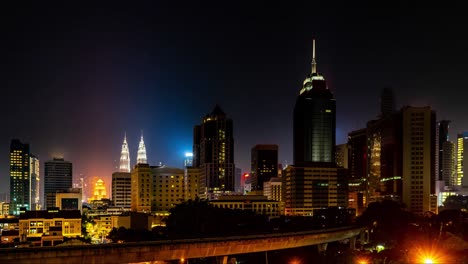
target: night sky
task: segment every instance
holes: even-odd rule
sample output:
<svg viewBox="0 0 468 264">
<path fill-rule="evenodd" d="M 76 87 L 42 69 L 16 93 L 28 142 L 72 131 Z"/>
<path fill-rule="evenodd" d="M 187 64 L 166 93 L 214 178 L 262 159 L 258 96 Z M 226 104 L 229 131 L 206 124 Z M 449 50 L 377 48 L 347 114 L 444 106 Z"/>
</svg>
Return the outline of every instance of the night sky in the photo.
<svg viewBox="0 0 468 264">
<path fill-rule="evenodd" d="M 1 35 L 0 110 L 0 193 L 9 190 L 9 144 L 13 137 L 30 144 L 31 152 L 39 156 L 41 164 L 55 156 L 63 156 L 74 163 L 74 178 L 99 176 L 110 186 L 112 173 L 118 165 L 124 132 L 129 142 L 131 161 L 135 163 L 140 130 L 143 130 L 149 163 L 155 165 L 161 163 L 182 168 L 184 151 L 192 151 L 192 129 L 218 103 L 234 122 L 236 165 L 246 172 L 250 166 L 250 148 L 256 144 L 270 143 L 279 144 L 281 163 L 292 163 L 292 115 L 296 97 L 304 79 L 309 72 L 312 50 L 312 37 L 316 38 L 318 71 L 324 75 L 337 100 L 337 143 L 345 143 L 348 132 L 362 127 L 379 113 L 379 95 L 384 86 L 393 86 L 398 108 L 409 104 L 417 106 L 430 105 L 437 111 L 437 119 L 452 119 L 451 136 L 468 129 L 467 103 L 468 65 L 468 39 L 465 9 L 454 6 L 414 7 L 396 1 L 380 2 L 376 5 L 358 5 L 355 0 L 328 6 L 290 1 L 277 5 L 272 2 L 244 3 L 222 1 L 210 3 L 176 1 L 172 4 L 150 1 L 121 5 L 114 2 L 90 5 L 45 6 L 41 3 L 2 8 L 0 22 Z"/>
</svg>

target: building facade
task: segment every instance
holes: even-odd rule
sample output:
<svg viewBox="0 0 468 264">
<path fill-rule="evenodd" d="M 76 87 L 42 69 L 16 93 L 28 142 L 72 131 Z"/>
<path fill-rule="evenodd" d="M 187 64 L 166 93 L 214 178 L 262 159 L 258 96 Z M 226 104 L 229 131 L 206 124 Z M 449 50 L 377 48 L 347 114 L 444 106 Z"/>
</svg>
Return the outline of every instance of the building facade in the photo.
<svg viewBox="0 0 468 264">
<path fill-rule="evenodd" d="M 20 215 L 20 208 L 24 206 L 27 210 L 31 210 L 31 198 L 30 165 L 30 153 L 29 144 L 24 144 L 20 141 L 16 139 L 13 139 L 10 144 L 10 205 L 9 209 L 11 214 L 16 215 Z"/>
<path fill-rule="evenodd" d="M 41 185 L 40 182 L 40 168 L 38 156 L 30 155 L 30 179 L 31 193 L 30 198 L 31 210 L 41 210 L 42 206 L 42 202 L 40 196 Z"/>
<path fill-rule="evenodd" d="M 251 150 L 251 177 L 252 191 L 263 190 L 263 183 L 269 181 L 272 177 L 277 177 L 278 173 L 278 145 L 270 144 L 259 144 L 254 146 Z"/>
<path fill-rule="evenodd" d="M 403 133 L 403 203 L 405 203 L 409 211 L 421 215 L 428 211 L 437 213 L 437 199 L 435 195 L 435 178 L 436 170 L 435 166 L 436 160 L 436 114 L 428 107 L 406 107 L 402 109 Z"/>
<path fill-rule="evenodd" d="M 114 172 L 112 175 L 112 200 L 115 207 L 127 208 L 131 208 L 131 172 Z"/>
<path fill-rule="evenodd" d="M 468 132 L 464 132 L 457 135 L 457 148 L 456 159 L 457 165 L 456 163 L 457 177 L 456 182 L 463 186 L 464 186 L 468 187 L 468 177 L 465 177 L 464 166 L 464 164 L 468 164 L 468 155 L 464 155 L 464 150 L 468 148 Z"/>
<path fill-rule="evenodd" d="M 161 212 L 162 211 L 168 211 L 184 201 L 185 186 L 184 181 L 185 171 L 182 169 L 165 166 L 152 166 L 151 168 L 153 179 L 152 207 L 151 211 Z"/>
<path fill-rule="evenodd" d="M 148 164 L 136 164 L 134 168 L 131 173 L 131 210 L 139 212 L 151 212 L 151 198 L 153 191 L 153 181 L 152 172 Z"/>
<path fill-rule="evenodd" d="M 63 191 L 69 189 L 73 187 L 72 182 L 73 177 L 72 172 L 72 163 L 61 158 L 53 158 L 53 160 L 46 161 L 44 171 L 45 171 L 44 178 L 44 199 L 46 208 L 55 207 L 56 205 L 56 199 L 55 201 L 57 191 Z"/>
<path fill-rule="evenodd" d="M 184 187 L 184 192 L 185 190 L 184 199 L 186 201 L 190 200 L 194 200 L 198 197 L 199 191 L 199 186 L 200 168 L 196 167 L 186 167 L 184 171 L 184 182 L 185 180 Z"/>
<path fill-rule="evenodd" d="M 436 148 L 437 148 L 436 156 L 437 160 L 436 167 L 436 171 L 437 175 L 436 176 L 437 180 L 441 181 L 444 180 L 444 161 L 446 157 L 444 154 L 444 143 L 449 141 L 449 125 L 451 121 L 447 120 L 442 120 L 438 122 L 437 123 L 437 128 L 436 132 L 437 144 Z M 447 181 L 445 186 L 449 186 L 448 181 Z"/>
<path fill-rule="evenodd" d="M 211 200 L 209 203 L 214 206 L 220 208 L 232 209 L 253 211 L 257 214 L 264 215 L 270 217 L 277 217 L 281 215 L 280 206 L 280 202 L 273 200 L 267 200 L 265 196 L 259 195 L 231 195 L 227 196 L 221 196 L 216 200 Z"/>
<path fill-rule="evenodd" d="M 193 162 L 195 167 L 199 167 L 201 170 L 199 181 L 200 191 L 200 198 L 214 199 L 221 194 L 234 191 L 234 177 L 235 173 L 234 154 L 233 121 L 227 117 L 223 110 L 217 104 L 213 111 L 204 117 L 201 124 L 194 127 L 194 146 L 193 148 L 194 158 Z"/>
<path fill-rule="evenodd" d="M 349 155 L 348 144 L 344 143 L 346 144 L 340 144 L 336 146 L 335 151 L 335 158 L 337 166 L 340 167 L 348 169 L 349 167 L 348 160 L 349 162 L 348 153 Z"/>
</svg>

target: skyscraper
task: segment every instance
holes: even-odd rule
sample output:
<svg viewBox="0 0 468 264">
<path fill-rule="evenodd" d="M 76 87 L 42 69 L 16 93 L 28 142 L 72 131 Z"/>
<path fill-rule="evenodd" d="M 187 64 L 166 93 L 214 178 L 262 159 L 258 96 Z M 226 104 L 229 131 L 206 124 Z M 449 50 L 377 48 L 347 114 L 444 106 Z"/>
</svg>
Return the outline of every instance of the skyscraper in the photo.
<svg viewBox="0 0 468 264">
<path fill-rule="evenodd" d="M 437 200 L 435 196 L 435 166 L 436 122 L 435 112 L 428 107 L 406 107 L 402 109 L 403 137 L 403 202 L 407 207 L 409 211 L 421 215 L 428 211 L 437 212 Z"/>
<path fill-rule="evenodd" d="M 251 150 L 251 180 L 252 191 L 263 190 L 263 183 L 269 181 L 272 177 L 277 177 L 278 173 L 278 145 L 270 144 L 259 144 L 254 146 Z"/>
<path fill-rule="evenodd" d="M 121 153 L 119 170 L 121 171 L 119 172 L 125 172 L 129 173 L 131 169 L 130 162 L 129 151 L 127 142 L 126 138 L 126 134 L 125 133 L 124 140 L 122 146 Z"/>
<path fill-rule="evenodd" d="M 459 183 L 463 186 L 467 186 L 468 188 L 468 178 L 465 174 L 464 165 L 468 163 L 468 155 L 464 155 L 464 150 L 468 148 L 468 132 L 464 132 L 462 133 L 457 135 L 457 166 L 457 179 L 457 183 Z"/>
<path fill-rule="evenodd" d="M 30 210 L 41 210 L 42 205 L 41 207 L 40 191 L 41 187 L 40 182 L 40 173 L 39 160 L 37 156 L 31 155 L 30 156 L 30 184 L 31 188 L 30 203 L 31 207 Z"/>
<path fill-rule="evenodd" d="M 142 133 L 138 148 L 137 159 L 137 164 L 147 164 L 148 162 L 147 163 L 146 149 L 143 138 L 143 134 Z"/>
<path fill-rule="evenodd" d="M 393 90 L 389 87 L 385 87 L 382 91 L 380 101 L 381 113 L 381 117 L 388 117 L 395 113 L 395 102 Z"/>
<path fill-rule="evenodd" d="M 335 153 L 336 102 L 333 94 L 328 88 L 324 77 L 316 72 L 315 49 L 315 39 L 313 45 L 312 71 L 303 82 L 303 86 L 297 99 L 294 110 L 293 127 L 293 156 L 295 165 L 303 166 L 315 162 L 321 162 L 334 163 Z"/>
<path fill-rule="evenodd" d="M 30 197 L 31 193 L 30 182 L 30 153 L 29 144 L 25 144 L 21 143 L 18 139 L 12 139 L 10 146 L 10 210 L 10 214 L 19 215 L 21 207 L 25 207 L 27 210 L 31 210 Z"/>
<path fill-rule="evenodd" d="M 199 182 L 200 186 L 200 194 L 201 198 L 206 198 L 210 199 L 214 198 L 219 194 L 225 192 L 230 192 L 234 191 L 234 177 L 235 173 L 234 156 L 233 121 L 227 117 L 223 110 L 217 104 L 212 112 L 204 117 L 201 124 L 194 127 L 194 158 L 193 162 L 195 167 L 200 167 L 201 170 Z"/>
<path fill-rule="evenodd" d="M 436 130 L 437 136 L 437 162 L 436 166 L 437 174 L 437 180 L 441 181 L 442 179 L 443 181 L 444 161 L 444 150 L 443 146 L 445 141 L 446 143 L 449 139 L 449 125 L 451 121 L 447 120 L 442 120 L 437 123 L 437 132 Z M 447 187 L 448 186 L 448 182 L 446 182 Z"/>
<path fill-rule="evenodd" d="M 117 207 L 126 208 L 131 208 L 131 172 L 114 172 L 112 175 L 112 197 L 113 205 Z"/>
<path fill-rule="evenodd" d="M 44 187 L 44 199 L 46 208 L 55 207 L 56 205 L 56 191 L 64 191 L 72 187 L 72 163 L 61 158 L 54 158 L 52 160 L 45 162 Z"/>
<path fill-rule="evenodd" d="M 442 163 L 439 164 L 443 167 L 442 174 L 442 179 L 444 182 L 446 187 L 447 186 L 452 186 L 461 185 L 461 178 L 459 182 L 457 180 L 455 167 L 456 163 L 455 164 L 456 159 L 455 144 L 451 141 L 447 141 L 442 143 Z"/>
<path fill-rule="evenodd" d="M 347 207 L 347 169 L 337 167 L 335 160 L 335 129 L 336 125 L 335 100 L 334 96 L 328 88 L 324 77 L 317 73 L 315 57 L 315 39 L 313 45 L 312 71 L 304 81 L 295 105 L 293 116 L 293 145 L 294 165 L 287 166 L 282 177 L 282 183 L 286 215 L 296 215 L 309 216 L 313 215 L 315 210 L 332 206 Z"/>
</svg>

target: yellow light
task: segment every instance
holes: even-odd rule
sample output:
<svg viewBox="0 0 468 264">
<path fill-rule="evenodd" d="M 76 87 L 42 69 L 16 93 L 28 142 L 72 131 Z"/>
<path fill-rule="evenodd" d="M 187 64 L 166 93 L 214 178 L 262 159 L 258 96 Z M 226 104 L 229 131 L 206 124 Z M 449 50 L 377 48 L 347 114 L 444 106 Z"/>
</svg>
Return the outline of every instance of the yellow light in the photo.
<svg viewBox="0 0 468 264">
<path fill-rule="evenodd" d="M 430 258 L 425 258 L 423 262 L 423 263 L 428 264 L 434 264 L 435 262 Z"/>
</svg>

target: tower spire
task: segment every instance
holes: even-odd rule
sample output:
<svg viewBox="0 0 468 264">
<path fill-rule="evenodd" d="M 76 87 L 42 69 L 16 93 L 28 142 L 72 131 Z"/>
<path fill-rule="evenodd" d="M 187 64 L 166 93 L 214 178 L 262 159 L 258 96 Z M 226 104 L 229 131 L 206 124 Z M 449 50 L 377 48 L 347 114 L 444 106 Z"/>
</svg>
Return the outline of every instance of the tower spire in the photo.
<svg viewBox="0 0 468 264">
<path fill-rule="evenodd" d="M 121 153 L 119 170 L 122 172 L 130 172 L 130 161 L 128 145 L 126 139 L 126 131 L 124 134 L 124 141 L 123 141 Z"/>
<path fill-rule="evenodd" d="M 311 65 L 312 63 L 312 69 L 311 73 L 314 74 L 317 72 L 316 69 L 315 51 L 315 38 L 313 38 L 313 48 L 312 61 Z"/>
<path fill-rule="evenodd" d="M 141 138 L 139 144 L 137 155 L 137 164 L 147 164 L 146 148 L 144 143 L 143 136 L 143 131 L 141 131 Z"/>
</svg>

